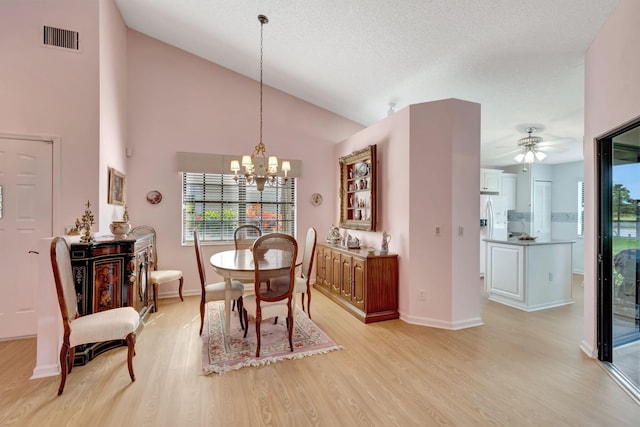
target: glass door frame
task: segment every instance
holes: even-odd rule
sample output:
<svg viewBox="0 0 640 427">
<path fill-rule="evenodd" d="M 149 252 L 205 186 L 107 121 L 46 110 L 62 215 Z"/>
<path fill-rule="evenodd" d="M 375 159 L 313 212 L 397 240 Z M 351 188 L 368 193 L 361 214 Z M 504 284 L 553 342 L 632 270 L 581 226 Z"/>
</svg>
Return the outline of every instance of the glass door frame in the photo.
<svg viewBox="0 0 640 427">
<path fill-rule="evenodd" d="M 613 359 L 613 247 L 613 158 L 614 138 L 631 130 L 640 127 L 640 120 L 637 119 L 596 139 L 596 175 L 597 183 L 596 187 L 597 231 L 596 247 L 597 251 L 597 346 L 599 360 L 612 363 Z"/>
</svg>

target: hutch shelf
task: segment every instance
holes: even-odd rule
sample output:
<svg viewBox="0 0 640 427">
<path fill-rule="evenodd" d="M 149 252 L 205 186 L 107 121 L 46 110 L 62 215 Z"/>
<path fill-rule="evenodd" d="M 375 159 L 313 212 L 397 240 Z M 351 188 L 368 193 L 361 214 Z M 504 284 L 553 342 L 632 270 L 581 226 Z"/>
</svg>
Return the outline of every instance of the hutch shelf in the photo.
<svg viewBox="0 0 640 427">
<path fill-rule="evenodd" d="M 376 145 L 372 145 L 360 150 L 339 158 L 340 172 L 340 227 L 350 229 L 375 231 L 376 222 Z"/>
</svg>

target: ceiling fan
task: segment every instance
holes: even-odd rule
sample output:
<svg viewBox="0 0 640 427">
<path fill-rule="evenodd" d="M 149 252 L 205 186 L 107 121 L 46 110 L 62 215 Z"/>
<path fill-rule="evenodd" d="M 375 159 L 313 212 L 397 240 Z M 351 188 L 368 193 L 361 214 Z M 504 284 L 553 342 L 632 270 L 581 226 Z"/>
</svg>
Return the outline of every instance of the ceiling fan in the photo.
<svg viewBox="0 0 640 427">
<path fill-rule="evenodd" d="M 558 163 L 558 160 L 578 148 L 580 148 L 578 141 L 574 138 L 563 138 L 551 137 L 551 140 L 546 140 L 534 133 L 541 130 L 545 126 L 535 125 L 528 125 L 524 129 L 520 128 L 520 132 L 525 131 L 528 135 L 517 140 L 517 147 L 513 143 L 505 144 L 504 139 L 512 139 L 514 135 L 504 138 L 501 142 L 493 143 L 483 146 L 482 153 L 483 160 L 486 164 L 490 164 L 498 166 L 503 166 L 521 163 L 526 170 L 529 164 L 536 162 L 541 162 L 546 159 L 549 160 L 547 156 L 555 153 L 551 163 Z"/>
<path fill-rule="evenodd" d="M 531 135 L 537 130 L 535 127 L 528 127 L 524 130 L 528 133 L 528 136 L 518 140 L 518 146 L 521 151 L 513 159 L 519 163 L 523 163 L 532 164 L 535 160 L 542 161 L 548 156 L 537 146 L 544 140 L 540 137 Z"/>
</svg>

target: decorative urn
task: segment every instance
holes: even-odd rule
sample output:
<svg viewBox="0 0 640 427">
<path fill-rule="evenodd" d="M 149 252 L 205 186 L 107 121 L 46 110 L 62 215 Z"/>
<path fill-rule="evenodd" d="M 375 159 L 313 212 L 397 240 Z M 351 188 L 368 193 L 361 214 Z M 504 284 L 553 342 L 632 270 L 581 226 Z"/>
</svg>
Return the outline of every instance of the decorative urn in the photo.
<svg viewBox="0 0 640 427">
<path fill-rule="evenodd" d="M 126 221 L 113 221 L 110 225 L 110 230 L 113 235 L 115 239 L 124 239 L 131 230 L 131 224 Z"/>
</svg>

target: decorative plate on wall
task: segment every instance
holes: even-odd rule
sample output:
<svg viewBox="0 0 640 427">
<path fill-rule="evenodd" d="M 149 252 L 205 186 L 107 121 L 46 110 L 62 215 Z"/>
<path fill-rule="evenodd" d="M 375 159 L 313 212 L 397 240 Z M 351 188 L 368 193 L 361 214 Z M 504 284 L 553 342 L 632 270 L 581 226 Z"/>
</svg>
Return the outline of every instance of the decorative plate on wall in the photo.
<svg viewBox="0 0 640 427">
<path fill-rule="evenodd" d="M 155 190 L 148 192 L 146 196 L 146 199 L 149 203 L 154 205 L 160 203 L 162 200 L 162 194 L 158 191 Z"/>
<path fill-rule="evenodd" d="M 317 206 L 318 206 L 322 203 L 323 199 L 322 195 L 319 193 L 313 193 L 311 197 L 311 201 L 312 205 Z"/>
</svg>

